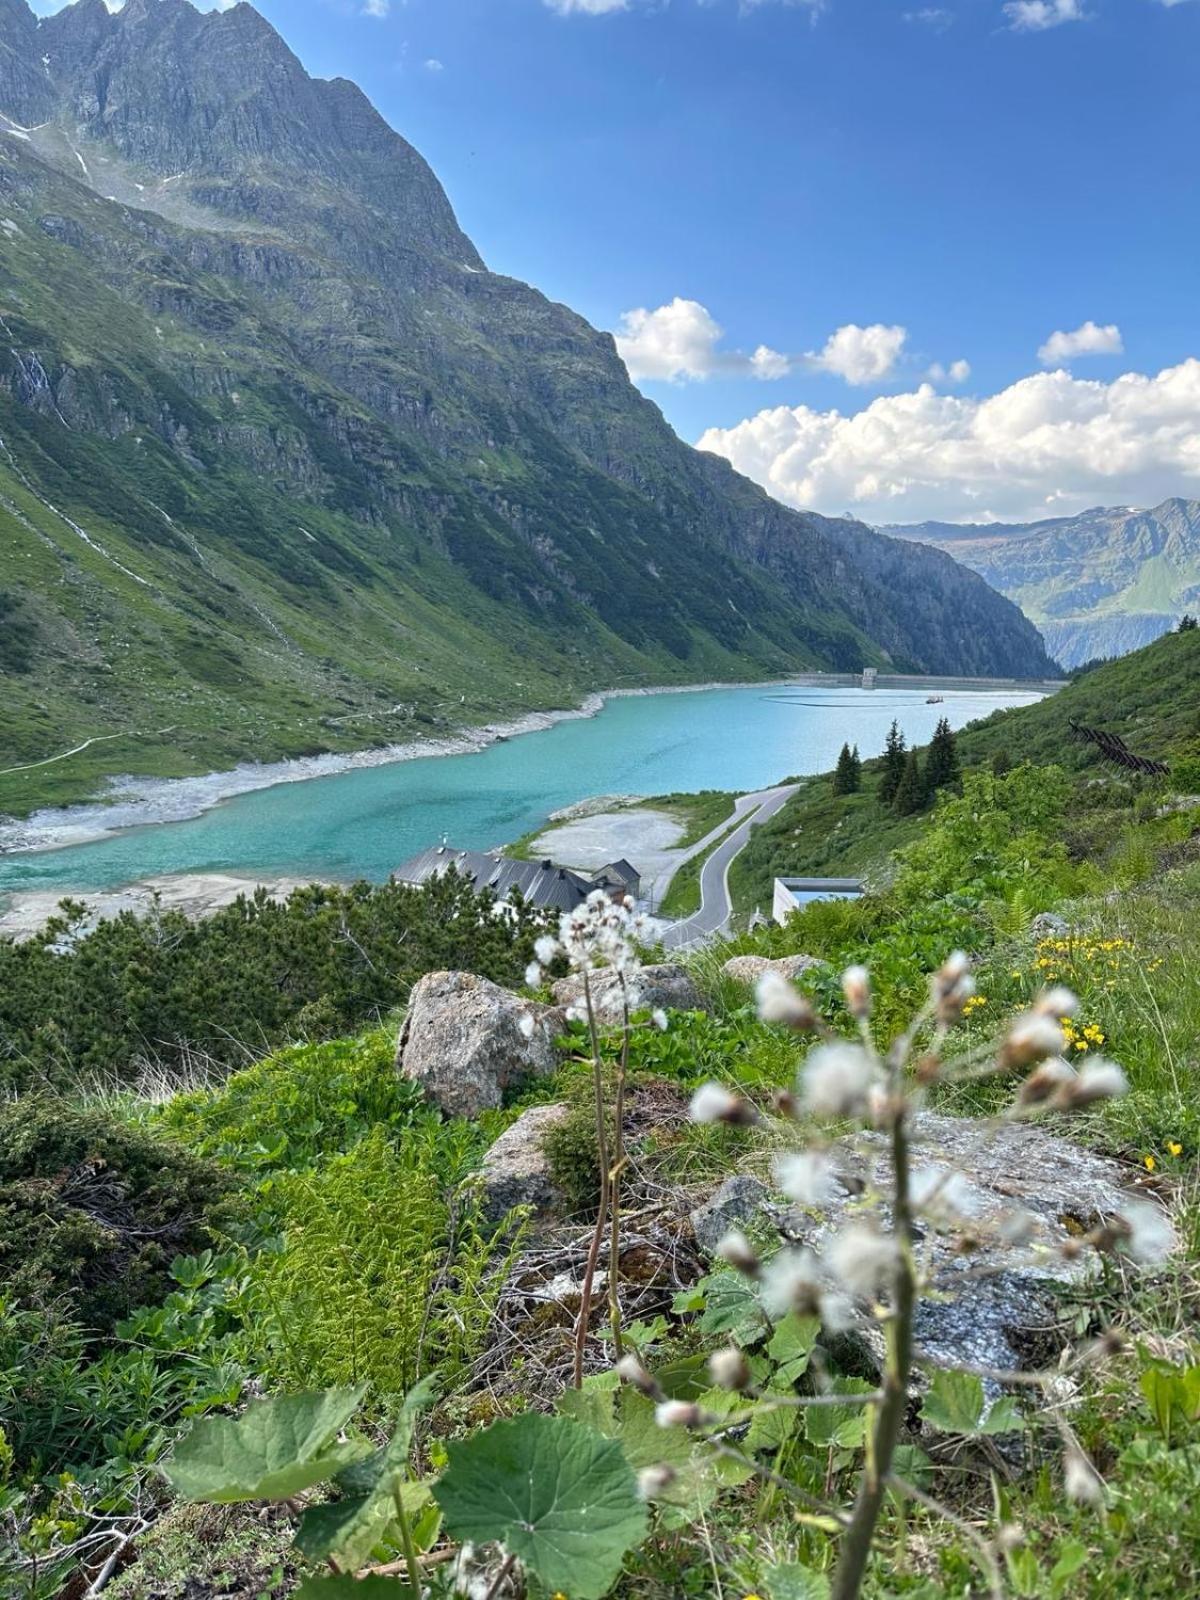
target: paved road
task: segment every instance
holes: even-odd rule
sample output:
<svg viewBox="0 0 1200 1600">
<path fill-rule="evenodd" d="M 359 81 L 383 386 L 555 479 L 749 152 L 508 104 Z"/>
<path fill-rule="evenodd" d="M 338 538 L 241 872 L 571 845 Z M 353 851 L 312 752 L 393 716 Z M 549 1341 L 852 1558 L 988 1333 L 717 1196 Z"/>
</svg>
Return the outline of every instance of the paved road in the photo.
<svg viewBox="0 0 1200 1600">
<path fill-rule="evenodd" d="M 679 948 L 700 943 L 720 932 L 728 925 L 732 912 L 728 881 L 729 867 L 748 842 L 752 827 L 768 820 L 792 797 L 799 785 L 785 785 L 739 797 L 733 816 L 740 819 L 734 830 L 708 857 L 701 869 L 701 909 L 692 916 L 670 925 L 663 936 L 663 944 L 668 948 Z M 708 848 L 731 823 L 727 820 L 692 849 L 684 859 L 690 859 Z M 660 891 L 655 883 L 656 898 Z"/>
</svg>

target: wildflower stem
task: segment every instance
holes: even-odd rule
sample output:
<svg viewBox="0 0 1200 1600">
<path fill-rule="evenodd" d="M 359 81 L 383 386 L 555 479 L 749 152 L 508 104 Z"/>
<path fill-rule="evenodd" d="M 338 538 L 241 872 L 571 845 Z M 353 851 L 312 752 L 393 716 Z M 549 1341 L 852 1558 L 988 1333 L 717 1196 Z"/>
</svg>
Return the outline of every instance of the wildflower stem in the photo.
<svg viewBox="0 0 1200 1600">
<path fill-rule="evenodd" d="M 582 976 L 592 1050 L 595 1121 L 600 1178 L 597 1217 L 589 1247 L 582 1286 L 575 1339 L 573 1381 L 577 1389 L 582 1387 L 585 1350 L 590 1320 L 595 1275 L 608 1219 L 611 1179 L 611 1171 L 605 1115 L 603 1069 L 598 1028 L 589 975 L 586 968 Z"/>
<path fill-rule="evenodd" d="M 623 972 L 619 974 L 623 1013 L 623 1037 L 617 1072 L 614 1111 L 614 1129 L 609 1204 L 611 1221 L 610 1232 L 608 1294 L 610 1323 L 615 1359 L 620 1359 L 623 1353 L 619 1291 L 621 1182 L 624 1163 L 624 1117 L 631 1029 L 628 984 Z"/>
<path fill-rule="evenodd" d="M 421 1570 L 416 1551 L 410 1521 L 403 1500 L 403 1486 L 398 1481 L 393 1488 L 393 1496 L 407 1571 L 407 1588 L 415 1600 L 420 1600 L 421 1592 Z"/>
<path fill-rule="evenodd" d="M 831 1587 L 831 1600 L 856 1600 L 863 1580 L 891 1466 L 907 1408 L 908 1377 L 912 1362 L 916 1282 L 914 1275 L 907 1109 L 903 1098 L 904 1055 L 894 1051 L 889 1062 L 895 1103 L 891 1133 L 894 1185 L 892 1230 L 897 1246 L 888 1337 L 888 1350 L 882 1386 L 884 1397 L 879 1406 L 869 1443 L 868 1462 L 842 1543 Z"/>
</svg>

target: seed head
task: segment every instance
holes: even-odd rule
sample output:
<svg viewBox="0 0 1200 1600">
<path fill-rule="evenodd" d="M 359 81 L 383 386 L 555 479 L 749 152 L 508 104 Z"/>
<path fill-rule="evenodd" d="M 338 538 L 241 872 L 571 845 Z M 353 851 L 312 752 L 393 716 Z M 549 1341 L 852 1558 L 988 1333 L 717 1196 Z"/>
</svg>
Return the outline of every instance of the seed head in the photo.
<svg viewBox="0 0 1200 1600">
<path fill-rule="evenodd" d="M 1062 1028 L 1054 1018 L 1031 1011 L 1017 1018 L 1013 1023 L 1001 1049 L 999 1058 L 1000 1066 L 1006 1069 L 1028 1066 L 1052 1056 L 1061 1056 L 1065 1048 L 1065 1040 Z"/>
<path fill-rule="evenodd" d="M 1069 1447 L 1064 1456 L 1064 1487 L 1068 1498 L 1082 1505 L 1098 1507 L 1105 1505 L 1106 1495 L 1104 1483 L 1084 1454 L 1075 1447 Z"/>
<path fill-rule="evenodd" d="M 865 1224 L 850 1224 L 832 1241 L 826 1253 L 826 1261 L 832 1273 L 850 1294 L 860 1299 L 877 1298 L 891 1282 L 899 1259 L 898 1247 L 894 1239 Z"/>
<path fill-rule="evenodd" d="M 758 1114 L 747 1102 L 713 1081 L 700 1086 L 693 1095 L 689 1107 L 689 1115 L 694 1122 L 703 1123 L 725 1122 L 735 1125 L 752 1125 L 758 1121 Z"/>
<path fill-rule="evenodd" d="M 688 1428 L 695 1428 L 701 1425 L 704 1420 L 704 1414 L 697 1403 L 679 1400 L 666 1400 L 657 1404 L 655 1410 L 655 1419 L 658 1426 L 666 1428 L 677 1426 Z"/>
<path fill-rule="evenodd" d="M 779 1156 L 774 1162 L 774 1173 L 776 1184 L 782 1192 L 802 1206 L 818 1208 L 828 1205 L 834 1196 L 834 1172 L 828 1156 L 823 1152 L 814 1150 Z"/>
<path fill-rule="evenodd" d="M 760 1269 L 759 1257 L 745 1234 L 739 1230 L 734 1229 L 727 1232 L 719 1241 L 715 1250 L 715 1256 L 749 1277 L 756 1277 Z"/>
<path fill-rule="evenodd" d="M 807 1031 L 815 1026 L 816 1016 L 811 1003 L 794 986 L 777 972 L 767 971 L 760 977 L 756 986 L 757 1009 L 760 1020 L 769 1024 L 781 1024 L 798 1031 Z"/>
<path fill-rule="evenodd" d="M 710 1374 L 715 1385 L 723 1389 L 739 1392 L 747 1387 L 751 1378 L 750 1369 L 742 1352 L 735 1346 L 730 1346 L 714 1352 L 710 1357 L 708 1365 Z"/>
<path fill-rule="evenodd" d="M 1064 986 L 1059 985 L 1044 990 L 1034 1003 L 1033 1012 L 1059 1020 L 1076 1016 L 1079 1009 L 1079 1001 L 1075 994 Z"/>
<path fill-rule="evenodd" d="M 872 999 L 869 973 L 867 967 L 860 965 L 852 965 L 846 969 L 842 975 L 842 987 L 847 1006 L 851 1014 L 856 1020 L 863 1021 L 867 1020 L 871 1013 Z"/>
<path fill-rule="evenodd" d="M 615 1371 L 621 1380 L 649 1397 L 660 1397 L 661 1391 L 658 1384 L 635 1354 L 630 1353 L 622 1357 L 616 1365 Z"/>
<path fill-rule="evenodd" d="M 677 1477 L 676 1469 L 666 1462 L 644 1468 L 638 1475 L 638 1490 L 641 1498 L 648 1501 L 658 1498 L 673 1485 Z"/>
<path fill-rule="evenodd" d="M 861 1046 L 844 1042 L 819 1045 L 811 1052 L 802 1068 L 801 1097 L 805 1108 L 814 1115 L 827 1118 L 860 1116 L 867 1110 L 871 1091 L 879 1082 L 877 1068 Z"/>
</svg>

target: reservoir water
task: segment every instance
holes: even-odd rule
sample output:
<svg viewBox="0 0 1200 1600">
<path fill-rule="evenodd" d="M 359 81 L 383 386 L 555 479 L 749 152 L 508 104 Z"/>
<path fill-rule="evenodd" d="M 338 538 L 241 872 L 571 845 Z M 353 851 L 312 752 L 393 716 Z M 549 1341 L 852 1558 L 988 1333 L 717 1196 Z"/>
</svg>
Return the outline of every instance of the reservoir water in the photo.
<svg viewBox="0 0 1200 1600">
<path fill-rule="evenodd" d="M 382 881 L 412 853 L 446 836 L 455 845 L 480 849 L 498 846 L 535 828 L 555 810 L 600 793 L 653 795 L 710 788 L 745 791 L 832 768 L 843 742 L 857 743 L 864 758 L 878 754 L 894 717 L 911 742 L 926 742 L 942 715 L 956 728 L 1002 707 L 1031 703 L 1038 694 L 1013 691 L 946 692 L 943 703 L 929 706 L 921 689 L 875 691 L 771 685 L 611 698 L 596 717 L 568 721 L 467 754 L 415 759 L 272 787 L 232 797 L 190 820 L 137 827 L 91 843 L 53 850 L 0 855 L 0 894 L 37 890 L 96 891 L 170 873 L 228 873 L 246 876 Z"/>
</svg>

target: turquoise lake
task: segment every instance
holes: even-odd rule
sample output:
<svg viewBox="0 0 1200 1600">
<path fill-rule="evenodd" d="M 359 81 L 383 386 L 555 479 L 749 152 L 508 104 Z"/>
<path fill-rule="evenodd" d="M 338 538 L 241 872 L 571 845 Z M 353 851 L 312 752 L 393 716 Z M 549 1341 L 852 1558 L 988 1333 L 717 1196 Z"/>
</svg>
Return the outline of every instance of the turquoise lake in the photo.
<svg viewBox="0 0 1200 1600">
<path fill-rule="evenodd" d="M 490 848 L 519 837 L 561 808 L 587 797 L 611 793 L 651 795 L 711 788 L 745 791 L 832 768 L 843 741 L 857 743 L 864 757 L 878 754 L 894 717 L 912 742 L 925 742 L 943 714 L 956 729 L 999 708 L 1032 702 L 1037 694 L 1005 691 L 947 692 L 943 704 L 926 705 L 924 691 L 838 689 L 772 685 L 614 698 L 593 718 L 568 721 L 467 754 L 414 759 L 271 787 L 229 798 L 196 818 L 137 827 L 96 842 L 47 851 L 0 855 L 0 893 L 28 890 L 100 890 L 163 874 L 221 872 L 249 876 L 384 880 L 407 856 L 445 836 L 458 847 Z"/>
</svg>

